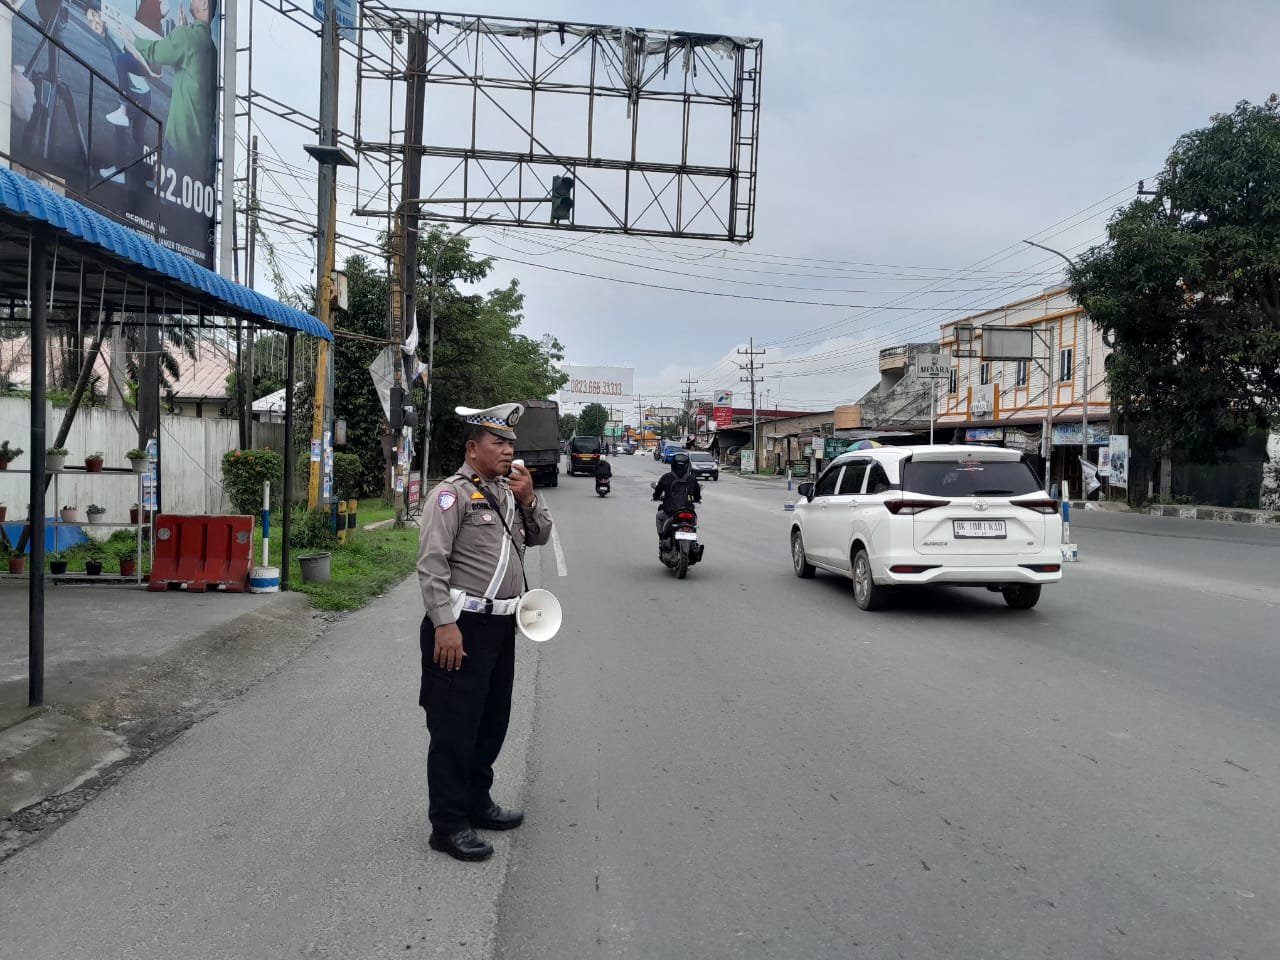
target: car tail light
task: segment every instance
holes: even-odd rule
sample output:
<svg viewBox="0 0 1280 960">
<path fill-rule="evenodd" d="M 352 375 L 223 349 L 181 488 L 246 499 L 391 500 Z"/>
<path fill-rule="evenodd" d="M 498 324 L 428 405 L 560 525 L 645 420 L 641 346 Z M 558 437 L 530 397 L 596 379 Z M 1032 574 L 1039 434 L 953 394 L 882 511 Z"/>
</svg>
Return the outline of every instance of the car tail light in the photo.
<svg viewBox="0 0 1280 960">
<path fill-rule="evenodd" d="M 1021 565 L 1025 568 L 1040 573 L 1050 573 L 1059 572 L 1061 568 L 1060 564 L 1029 564 Z"/>
<path fill-rule="evenodd" d="M 1010 500 L 1011 505 L 1022 507 L 1044 515 L 1053 515 L 1059 512 L 1059 501 L 1049 498 L 1041 498 L 1030 500 Z"/>
<path fill-rule="evenodd" d="M 890 572 L 897 574 L 913 574 L 922 573 L 937 567 L 939 565 L 917 565 L 899 564 L 890 567 Z"/>
<path fill-rule="evenodd" d="M 950 500 L 924 499 L 899 499 L 885 500 L 884 505 L 889 512 L 895 515 L 914 515 L 935 508 L 949 506 Z"/>
</svg>

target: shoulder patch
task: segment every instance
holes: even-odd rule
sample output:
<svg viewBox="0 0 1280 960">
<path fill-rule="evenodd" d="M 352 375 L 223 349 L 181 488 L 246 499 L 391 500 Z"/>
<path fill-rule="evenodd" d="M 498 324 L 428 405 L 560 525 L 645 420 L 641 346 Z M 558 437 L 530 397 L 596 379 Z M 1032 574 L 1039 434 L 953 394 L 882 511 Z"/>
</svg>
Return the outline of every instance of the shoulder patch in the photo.
<svg viewBox="0 0 1280 960">
<path fill-rule="evenodd" d="M 457 500 L 457 496 L 456 492 L 450 489 L 446 489 L 439 492 L 437 500 L 438 506 L 442 512 L 446 512 L 453 507 Z"/>
</svg>

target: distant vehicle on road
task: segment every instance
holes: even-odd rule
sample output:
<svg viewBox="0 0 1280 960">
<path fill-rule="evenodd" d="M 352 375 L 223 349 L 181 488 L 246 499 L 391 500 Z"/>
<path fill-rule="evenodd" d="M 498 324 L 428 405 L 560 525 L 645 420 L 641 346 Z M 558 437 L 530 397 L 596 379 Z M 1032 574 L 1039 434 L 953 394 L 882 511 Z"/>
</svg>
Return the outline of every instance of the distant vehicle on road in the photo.
<svg viewBox="0 0 1280 960">
<path fill-rule="evenodd" d="M 683 442 L 672 440 L 664 440 L 655 448 L 654 455 L 655 460 L 659 460 L 664 463 L 671 463 L 671 458 L 675 452 L 685 449 Z"/>
<path fill-rule="evenodd" d="M 560 452 L 559 447 L 559 409 L 555 401 L 541 400 L 523 400 L 525 411 L 516 428 L 515 459 L 522 459 L 532 475 L 534 485 L 558 486 Z"/>
<path fill-rule="evenodd" d="M 852 579 L 855 603 L 864 611 L 882 608 L 891 590 L 909 586 L 948 585 L 984 586 L 1002 594 L 1009 607 L 1025 610 L 1037 605 L 1043 585 L 1061 580 L 1062 522 L 1057 501 L 1046 496 L 1036 474 L 1016 449 L 938 445 L 877 448 L 850 452 L 835 458 L 816 481 L 801 483 L 789 542 L 796 576 L 807 580 L 819 569 Z"/>
<path fill-rule="evenodd" d="M 604 449 L 604 445 L 600 438 L 580 436 L 571 439 L 569 446 L 569 473 L 571 477 L 581 473 L 594 476 L 596 466 Z"/>
<path fill-rule="evenodd" d="M 718 481 L 719 475 L 719 463 L 711 454 L 704 451 L 689 451 L 692 471 L 697 479 L 707 477 L 714 481 Z"/>
</svg>

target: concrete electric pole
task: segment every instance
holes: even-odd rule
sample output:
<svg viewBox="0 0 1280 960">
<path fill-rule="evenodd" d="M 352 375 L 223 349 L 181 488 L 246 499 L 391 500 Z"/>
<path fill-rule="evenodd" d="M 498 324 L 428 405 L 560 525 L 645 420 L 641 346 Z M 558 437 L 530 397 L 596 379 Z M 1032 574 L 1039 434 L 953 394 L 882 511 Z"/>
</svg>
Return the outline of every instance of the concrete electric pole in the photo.
<svg viewBox="0 0 1280 960">
<path fill-rule="evenodd" d="M 754 456 L 755 466 L 754 472 L 759 472 L 760 466 L 760 452 L 758 440 L 758 417 L 756 391 L 756 384 L 763 381 L 762 377 L 756 377 L 756 371 L 764 365 L 755 363 L 755 357 L 765 354 L 764 348 L 758 351 L 754 349 L 753 337 L 749 342 L 749 347 L 746 351 L 739 349 L 736 353 L 749 357 L 746 364 L 739 363 L 740 369 L 748 370 L 748 377 L 740 377 L 740 382 L 746 382 L 750 385 L 752 416 L 752 448 Z"/>
<path fill-rule="evenodd" d="M 338 166 L 356 166 L 355 162 L 337 144 L 339 56 L 336 3 L 331 0 L 324 5 L 325 16 L 322 31 L 320 96 L 320 143 L 303 147 L 319 164 L 319 182 L 317 204 L 319 238 L 317 247 L 316 318 L 332 331 L 333 276 L 335 268 L 336 211 L 336 170 Z M 332 441 L 333 397 L 333 359 L 327 340 L 320 340 L 318 347 L 312 422 L 312 443 L 320 447 L 319 459 L 312 453 L 308 498 L 308 509 L 317 510 L 323 491 L 323 480 L 328 471 L 330 446 L 324 440 Z"/>
</svg>

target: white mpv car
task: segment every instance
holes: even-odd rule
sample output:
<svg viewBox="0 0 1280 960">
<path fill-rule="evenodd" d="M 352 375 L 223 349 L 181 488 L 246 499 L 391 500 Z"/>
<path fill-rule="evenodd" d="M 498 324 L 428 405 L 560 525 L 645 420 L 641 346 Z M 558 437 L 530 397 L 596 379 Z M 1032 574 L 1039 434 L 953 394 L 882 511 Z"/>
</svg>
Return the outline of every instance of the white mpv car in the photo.
<svg viewBox="0 0 1280 960">
<path fill-rule="evenodd" d="M 1017 450 L 991 447 L 933 445 L 877 448 L 846 453 L 833 460 L 814 483 L 802 483 L 790 534 L 795 575 L 808 579 L 819 569 L 852 578 L 855 602 L 866 611 L 882 607 L 890 588 L 924 585 L 977 585 L 1001 592 L 1010 608 L 1030 609 L 1038 602 L 1043 584 L 1061 580 L 1062 522 L 1058 502 L 1046 496 L 1036 475 Z"/>
</svg>

